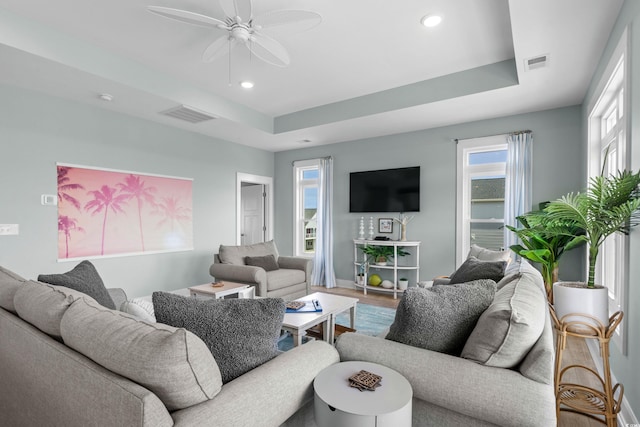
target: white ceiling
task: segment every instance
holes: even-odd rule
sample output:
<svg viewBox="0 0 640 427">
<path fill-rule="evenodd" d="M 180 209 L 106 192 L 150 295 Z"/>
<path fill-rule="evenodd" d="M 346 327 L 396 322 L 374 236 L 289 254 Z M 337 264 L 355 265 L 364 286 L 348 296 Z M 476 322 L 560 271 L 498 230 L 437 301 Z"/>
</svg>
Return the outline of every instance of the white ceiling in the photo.
<svg viewBox="0 0 640 427">
<path fill-rule="evenodd" d="M 571 105 L 581 103 L 623 0 L 282 0 L 254 0 L 254 15 L 277 9 L 300 9 L 316 11 L 324 18 L 318 27 L 299 33 L 273 29 L 267 33 L 286 46 L 292 63 L 283 69 L 250 57 L 248 50 L 238 48 L 231 53 L 231 73 L 227 55 L 209 64 L 201 61 L 202 52 L 221 32 L 164 18 L 147 12 L 147 6 L 156 5 L 184 9 L 223 19 L 224 15 L 217 0 L 0 0 L 0 83 L 19 86 L 219 138 L 272 151 L 278 151 L 404 132 Z M 157 114 L 182 103 L 216 115 L 218 120 L 193 124 Z M 524 72 L 525 59 L 547 54 L 550 60 L 545 68 Z M 420 18 L 430 12 L 442 15 L 443 23 L 434 29 L 420 26 Z M 239 80 L 250 79 L 257 85 L 250 91 L 238 87 Z M 111 93 L 113 102 L 100 101 L 99 93 Z"/>
</svg>

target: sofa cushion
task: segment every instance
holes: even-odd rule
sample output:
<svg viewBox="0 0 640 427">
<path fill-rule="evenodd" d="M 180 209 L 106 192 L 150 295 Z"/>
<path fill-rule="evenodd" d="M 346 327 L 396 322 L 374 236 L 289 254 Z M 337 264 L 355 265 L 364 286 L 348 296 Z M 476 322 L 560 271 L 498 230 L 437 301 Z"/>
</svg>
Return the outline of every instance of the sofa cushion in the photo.
<svg viewBox="0 0 640 427">
<path fill-rule="evenodd" d="M 219 366 L 223 382 L 226 383 L 277 356 L 277 341 L 279 337 L 285 310 L 284 300 L 277 298 L 247 299 L 196 299 L 163 292 L 154 292 L 152 296 L 156 318 L 160 322 L 177 327 L 182 327 L 192 332 L 203 340 L 210 350 Z"/>
<path fill-rule="evenodd" d="M 458 356 L 483 311 L 490 305 L 495 293 L 496 282 L 489 280 L 479 280 L 468 283 L 436 286 L 429 288 L 408 288 L 399 304 L 394 321 L 386 338 L 390 340 L 421 348 Z"/>
<path fill-rule="evenodd" d="M 274 255 L 277 261 L 278 253 L 275 243 L 272 239 L 271 241 L 258 243 L 250 245 L 230 246 L 220 245 L 218 256 L 221 263 L 228 264 L 245 265 L 245 257 L 249 256 L 251 257 L 269 255 L 269 254 Z"/>
<path fill-rule="evenodd" d="M 306 278 L 305 272 L 300 270 L 284 269 L 281 269 L 267 272 L 267 290 L 271 291 L 284 288 L 305 282 Z"/>
<path fill-rule="evenodd" d="M 152 302 L 145 300 L 141 298 L 136 298 L 131 300 L 128 300 L 122 303 L 119 309 L 123 312 L 130 314 L 141 320 L 150 322 L 155 323 L 156 321 Z"/>
<path fill-rule="evenodd" d="M 504 276 L 505 269 L 507 265 L 507 261 L 484 261 L 470 255 L 461 266 L 451 275 L 449 284 L 453 284 L 469 282 L 476 280 L 487 279 L 493 280 L 495 282 L 499 282 Z"/>
<path fill-rule="evenodd" d="M 472 256 L 480 260 L 485 261 L 505 261 L 509 263 L 511 259 L 511 255 L 510 251 L 497 251 L 484 248 L 479 246 L 475 244 L 472 244 L 469 251 L 467 258 Z"/>
<path fill-rule="evenodd" d="M 78 299 L 83 298 L 94 301 L 92 298 L 85 294 L 65 287 L 58 286 L 32 281 L 26 281 L 17 291 L 14 298 L 14 303 L 17 314 L 23 319 L 47 334 L 56 338 L 61 338 L 60 326 L 61 320 L 64 314 L 71 304 Z"/>
<path fill-rule="evenodd" d="M 38 276 L 38 281 L 69 288 L 85 293 L 107 308 L 116 309 L 115 303 L 113 301 L 102 280 L 94 266 L 90 261 L 84 260 L 71 270 L 62 274 L 52 274 L 44 275 L 42 274 Z"/>
<path fill-rule="evenodd" d="M 519 364 L 538 340 L 543 330 L 545 323 L 545 313 L 547 309 L 547 301 L 539 286 L 535 282 L 535 277 L 529 273 L 513 274 L 514 279 L 496 292 L 494 300 L 487 310 L 481 315 L 462 352 L 461 357 L 476 361 L 484 365 L 503 368 L 513 368 Z"/>
<path fill-rule="evenodd" d="M 267 272 L 276 270 L 280 269 L 274 255 L 272 254 L 263 256 L 249 256 L 245 257 L 245 264 L 250 266 L 254 266 L 262 268 Z"/>
<path fill-rule="evenodd" d="M 16 313 L 13 300 L 16 292 L 21 284 L 26 280 L 15 273 L 0 266 L 0 307 L 14 313 Z"/>
<path fill-rule="evenodd" d="M 123 312 L 107 309 L 96 302 L 80 299 L 70 306 L 62 318 L 61 333 L 65 344 L 108 369 L 141 385 L 155 393 L 170 411 L 186 408 L 213 398 L 220 391 L 222 384 L 220 373 L 215 361 L 205 345 L 200 339 L 188 331 L 157 323 L 153 324 L 140 321 L 134 317 Z"/>
</svg>

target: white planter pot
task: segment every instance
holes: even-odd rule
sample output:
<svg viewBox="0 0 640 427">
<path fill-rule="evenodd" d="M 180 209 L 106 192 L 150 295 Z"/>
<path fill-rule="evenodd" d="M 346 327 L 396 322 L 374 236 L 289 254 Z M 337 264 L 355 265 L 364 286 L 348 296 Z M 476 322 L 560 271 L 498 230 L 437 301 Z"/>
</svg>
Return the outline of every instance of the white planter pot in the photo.
<svg viewBox="0 0 640 427">
<path fill-rule="evenodd" d="M 398 283 L 398 289 L 401 290 L 406 290 L 408 287 L 408 280 L 399 280 Z"/>
<path fill-rule="evenodd" d="M 553 284 L 554 302 L 554 308 L 558 319 L 562 320 L 562 317 L 568 314 L 577 313 L 587 314 L 596 318 L 602 325 L 606 326 L 609 324 L 608 301 L 608 288 L 600 286 L 593 288 L 587 288 L 585 282 L 557 282 Z M 563 321 L 583 321 L 598 326 L 595 322 L 591 321 L 583 317 L 574 316 L 570 316 Z"/>
</svg>

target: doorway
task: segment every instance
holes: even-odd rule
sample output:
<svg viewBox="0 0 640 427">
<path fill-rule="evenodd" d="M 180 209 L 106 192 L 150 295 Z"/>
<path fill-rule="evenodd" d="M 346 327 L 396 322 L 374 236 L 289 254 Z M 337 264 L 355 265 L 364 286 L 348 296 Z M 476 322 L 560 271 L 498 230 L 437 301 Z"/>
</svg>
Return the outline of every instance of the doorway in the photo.
<svg viewBox="0 0 640 427">
<path fill-rule="evenodd" d="M 236 244 L 240 245 L 257 243 L 273 239 L 273 178 L 242 173 L 237 173 L 236 212 L 237 216 L 236 227 Z"/>
</svg>

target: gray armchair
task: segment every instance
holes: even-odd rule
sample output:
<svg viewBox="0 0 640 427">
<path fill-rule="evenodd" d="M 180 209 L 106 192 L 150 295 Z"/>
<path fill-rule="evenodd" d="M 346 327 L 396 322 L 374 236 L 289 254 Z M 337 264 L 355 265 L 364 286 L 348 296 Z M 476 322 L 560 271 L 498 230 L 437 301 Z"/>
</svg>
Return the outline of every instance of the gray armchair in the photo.
<svg viewBox="0 0 640 427">
<path fill-rule="evenodd" d="M 273 241 L 241 246 L 230 246 L 220 245 L 219 253 L 215 255 L 214 262 L 210 267 L 210 273 L 216 280 L 243 283 L 255 286 L 256 295 L 263 297 L 279 297 L 289 301 L 310 294 L 310 284 L 312 265 L 312 261 L 307 258 L 287 256 L 279 256 L 276 246 Z M 268 255 L 273 255 L 276 264 L 269 265 L 268 259 L 266 265 L 259 266 Z"/>
</svg>

